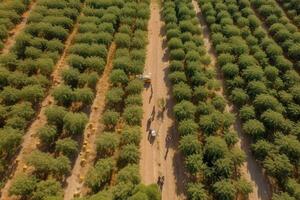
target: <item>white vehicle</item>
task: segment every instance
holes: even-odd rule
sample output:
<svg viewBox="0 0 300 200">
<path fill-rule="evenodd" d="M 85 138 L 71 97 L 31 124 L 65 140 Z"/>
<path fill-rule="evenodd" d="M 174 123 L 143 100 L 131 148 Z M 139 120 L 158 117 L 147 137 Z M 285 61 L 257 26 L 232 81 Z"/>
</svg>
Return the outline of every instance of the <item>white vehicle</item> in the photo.
<svg viewBox="0 0 300 200">
<path fill-rule="evenodd" d="M 147 73 L 149 74 L 143 74 L 137 75 L 137 79 L 138 78 L 142 80 L 146 83 L 151 83 L 151 73 Z"/>
<path fill-rule="evenodd" d="M 151 128 L 150 133 L 152 137 L 156 137 L 157 134 L 155 130 L 153 128 L 152 130 Z"/>
</svg>

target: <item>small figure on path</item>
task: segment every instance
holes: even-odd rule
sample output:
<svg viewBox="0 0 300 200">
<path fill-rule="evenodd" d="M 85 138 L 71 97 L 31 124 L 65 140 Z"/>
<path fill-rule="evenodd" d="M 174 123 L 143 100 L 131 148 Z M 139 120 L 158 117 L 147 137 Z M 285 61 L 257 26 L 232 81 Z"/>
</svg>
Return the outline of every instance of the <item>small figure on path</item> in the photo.
<svg viewBox="0 0 300 200">
<path fill-rule="evenodd" d="M 159 176 L 158 179 L 157 183 L 160 189 L 161 190 L 162 190 L 164 183 L 165 177 L 163 176 Z"/>
</svg>

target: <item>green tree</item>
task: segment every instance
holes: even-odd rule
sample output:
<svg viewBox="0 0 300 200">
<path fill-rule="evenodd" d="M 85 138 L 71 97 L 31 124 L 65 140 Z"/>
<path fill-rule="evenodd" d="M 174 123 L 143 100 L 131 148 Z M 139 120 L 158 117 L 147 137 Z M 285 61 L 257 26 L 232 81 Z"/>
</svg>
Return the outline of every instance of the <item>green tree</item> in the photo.
<svg viewBox="0 0 300 200">
<path fill-rule="evenodd" d="M 246 180 L 242 178 L 240 179 L 238 179 L 235 184 L 236 186 L 237 192 L 245 199 L 249 198 L 249 194 L 253 192 L 253 189 L 251 183 L 250 183 Z"/>
<path fill-rule="evenodd" d="M 6 86 L 8 87 L 4 87 L 2 91 L 0 93 L 0 97 L 3 103 L 7 105 L 11 105 L 14 104 L 19 101 L 20 97 L 21 93 L 20 95 L 20 90 L 14 88 L 10 86 Z"/>
<path fill-rule="evenodd" d="M 40 140 L 42 144 L 47 145 L 45 146 L 50 146 L 55 140 L 58 135 L 56 127 L 51 125 L 46 125 L 44 126 L 38 130 L 38 133 L 37 133 Z"/>
<path fill-rule="evenodd" d="M 254 138 L 257 139 L 264 137 L 265 133 L 265 128 L 263 124 L 259 121 L 255 119 L 251 119 L 249 120 L 243 124 L 243 131 L 247 134 L 248 134 Z"/>
<path fill-rule="evenodd" d="M 120 143 L 123 145 L 132 144 L 134 144 L 138 146 L 140 142 L 141 138 L 141 131 L 139 126 L 126 126 L 122 131 L 120 139 Z"/>
<path fill-rule="evenodd" d="M 282 183 L 282 181 L 286 180 L 287 177 L 291 174 L 293 169 L 293 165 L 290 162 L 287 156 L 281 154 L 277 154 L 277 155 L 267 157 L 263 164 L 264 168 L 265 168 L 267 173 L 272 176 L 276 178 L 278 181 L 278 182 Z"/>
<path fill-rule="evenodd" d="M 106 110 L 103 114 L 103 118 L 102 118 L 104 125 L 110 129 L 111 129 L 116 126 L 119 120 L 120 116 L 120 114 L 118 112 L 110 110 Z"/>
<path fill-rule="evenodd" d="M 20 93 L 21 98 L 26 101 L 28 101 L 34 104 L 34 105 L 38 103 L 44 96 L 44 91 L 42 87 L 38 85 L 29 85 L 31 86 L 27 86 L 23 87 Z"/>
<path fill-rule="evenodd" d="M 21 196 L 27 198 L 31 196 L 37 185 L 37 180 L 34 176 L 30 176 L 23 174 L 17 176 L 12 183 L 12 184 L 9 190 L 9 195 L 14 195 Z"/>
<path fill-rule="evenodd" d="M 130 81 L 127 86 L 125 90 L 127 94 L 140 94 L 144 87 L 144 83 L 140 80 L 138 79 L 134 79 Z"/>
<path fill-rule="evenodd" d="M 120 164 L 124 165 L 129 164 L 135 164 L 139 162 L 140 156 L 139 150 L 135 145 L 131 144 L 127 145 L 125 145 L 122 149 L 119 155 L 118 161 L 119 159 Z"/>
<path fill-rule="evenodd" d="M 117 175 L 117 183 L 123 182 L 127 183 L 129 182 L 135 185 L 140 183 L 141 179 L 139 174 L 138 165 L 133 164 L 135 165 L 129 164 L 131 165 L 128 165 L 119 171 Z"/>
<path fill-rule="evenodd" d="M 123 101 L 123 97 L 125 93 L 122 88 L 116 87 L 111 88 L 107 93 L 106 96 L 106 100 L 107 104 L 111 107 L 114 107 L 119 104 Z"/>
<path fill-rule="evenodd" d="M 62 105 L 66 107 L 70 106 L 70 105 L 74 99 L 74 93 L 70 87 L 65 85 L 61 85 L 53 90 L 52 94 L 54 98 L 58 103 L 60 105 Z"/>
<path fill-rule="evenodd" d="M 106 158 L 108 159 L 99 159 L 94 167 L 89 170 L 85 179 L 85 184 L 89 187 L 95 192 L 97 192 L 103 184 L 108 183 L 108 182 L 111 178 L 115 165 L 115 161 L 111 158 Z"/>
<path fill-rule="evenodd" d="M 176 120 L 180 121 L 186 119 L 194 119 L 195 111 L 196 113 L 196 108 L 191 102 L 183 100 L 184 101 L 182 101 L 174 106 L 173 110 L 175 115 Z"/>
<path fill-rule="evenodd" d="M 188 155 L 185 160 L 185 165 L 188 172 L 193 175 L 197 175 L 197 173 L 201 172 L 205 169 L 205 165 L 202 160 L 203 158 L 202 154 L 198 153 L 196 153 L 194 154 Z"/>
<path fill-rule="evenodd" d="M 96 141 L 97 151 L 98 154 L 101 155 L 112 155 L 118 146 L 119 142 L 118 138 L 115 133 L 106 132 L 102 132 L 104 133 L 100 134 Z"/>
<path fill-rule="evenodd" d="M 70 69 L 66 69 L 62 71 L 62 77 L 64 81 L 65 84 L 73 88 L 77 86 L 79 79 L 79 77 L 80 73 L 78 69 L 74 68 L 68 68 Z"/>
<path fill-rule="evenodd" d="M 235 199 L 236 189 L 234 186 L 234 184 L 229 181 L 231 180 L 225 180 L 227 179 L 216 182 L 213 186 L 213 194 L 215 199 L 218 200 L 233 200 Z"/>
<path fill-rule="evenodd" d="M 56 142 L 55 149 L 56 152 L 61 153 L 66 156 L 70 158 L 74 156 L 78 151 L 78 143 L 74 140 L 70 138 L 63 138 L 65 139 L 60 139 Z"/>
<path fill-rule="evenodd" d="M 200 183 L 189 183 L 187 186 L 187 193 L 188 199 L 193 200 L 208 200 L 209 198 L 209 197 L 206 190 L 205 191 L 204 185 L 203 185 Z"/>
<path fill-rule="evenodd" d="M 22 140 L 22 135 L 20 131 L 12 128 L 6 127 L 7 128 L 0 129 L 0 152 L 1 158 L 5 158 L 7 156 L 13 155 L 19 146 Z"/>
<path fill-rule="evenodd" d="M 61 186 L 60 183 L 55 180 L 51 179 L 48 180 L 37 182 L 37 186 L 35 191 L 33 192 L 32 197 L 33 200 L 45 199 L 45 197 L 58 197 L 62 198 L 63 194 L 63 191 Z"/>
<path fill-rule="evenodd" d="M 47 122 L 51 125 L 56 125 L 58 127 L 62 127 L 63 125 L 63 120 L 66 114 L 67 114 L 67 110 L 64 107 L 60 106 L 54 105 L 47 108 L 46 107 L 45 114 L 47 118 Z"/>
<path fill-rule="evenodd" d="M 137 106 L 129 106 L 125 108 L 123 114 L 123 116 L 124 120 L 128 123 L 126 124 L 133 125 L 138 125 L 142 122 L 141 121 L 143 115 L 143 111 L 141 107 Z"/>
<path fill-rule="evenodd" d="M 272 200 L 297 200 L 295 198 L 290 196 L 288 193 L 282 192 L 278 194 L 274 194 L 272 198 Z"/>
<path fill-rule="evenodd" d="M 253 146 L 251 147 L 254 154 L 256 158 L 257 159 L 261 161 L 265 160 L 265 158 L 270 154 L 268 153 L 272 152 L 273 146 L 272 144 L 265 140 L 259 140 L 255 143 L 251 145 Z"/>
<path fill-rule="evenodd" d="M 184 120 L 180 122 L 179 121 L 178 130 L 178 131 L 182 137 L 183 136 L 192 134 L 196 134 L 199 127 L 197 123 L 196 123 L 191 119 L 186 119 L 188 120 Z"/>
<path fill-rule="evenodd" d="M 118 85 L 127 84 L 128 82 L 128 78 L 126 74 L 123 70 L 119 69 L 116 69 L 112 71 L 110 76 L 110 80 L 112 84 L 118 86 Z"/>
<path fill-rule="evenodd" d="M 83 134 L 83 132 L 88 121 L 87 115 L 84 113 L 74 113 L 70 112 L 66 114 L 63 119 L 64 127 L 65 130 L 71 135 L 79 135 Z"/>
<path fill-rule="evenodd" d="M 201 152 L 202 146 L 199 140 L 198 139 L 197 135 L 187 135 L 185 136 L 184 136 L 180 139 L 179 146 L 180 151 L 186 156 L 194 154 L 199 153 Z"/>
<path fill-rule="evenodd" d="M 179 83 L 174 85 L 173 88 L 173 92 L 172 92 L 177 102 L 179 102 L 183 100 L 190 100 L 192 96 L 192 91 L 190 87 L 186 84 L 182 82 Z"/>
<path fill-rule="evenodd" d="M 92 103 L 94 99 L 94 95 L 93 91 L 89 88 L 85 87 L 86 88 L 78 88 L 74 90 L 74 100 L 78 101 L 76 102 L 81 102 L 84 106 L 88 106 L 88 105 L 92 104 Z"/>
<path fill-rule="evenodd" d="M 221 158 L 224 158 L 225 154 L 228 152 L 228 148 L 226 143 L 224 139 L 218 136 L 210 136 L 206 138 L 206 142 L 204 148 L 204 160 L 209 163 L 212 163 Z"/>
</svg>

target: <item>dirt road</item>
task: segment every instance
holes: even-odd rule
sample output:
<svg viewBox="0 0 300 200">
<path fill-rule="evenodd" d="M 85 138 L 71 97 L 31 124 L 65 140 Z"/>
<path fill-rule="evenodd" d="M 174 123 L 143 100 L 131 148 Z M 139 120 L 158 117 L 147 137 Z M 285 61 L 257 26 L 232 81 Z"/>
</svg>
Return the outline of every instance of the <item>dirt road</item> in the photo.
<svg viewBox="0 0 300 200">
<path fill-rule="evenodd" d="M 8 53 L 15 43 L 16 38 L 19 34 L 25 27 L 27 23 L 28 18 L 31 12 L 35 7 L 36 5 L 36 0 L 29 5 L 29 6 L 27 11 L 23 13 L 22 17 L 22 21 L 11 30 L 9 32 L 9 36 L 4 43 L 4 47 L 1 51 L 0 53 L 3 54 L 4 54 Z"/>
<path fill-rule="evenodd" d="M 140 173 L 142 177 L 142 182 L 146 184 L 156 183 L 159 175 L 166 177 L 162 189 L 162 200 L 179 200 L 184 199 L 183 186 L 185 178 L 181 156 L 177 154 L 178 136 L 174 123 L 174 119 L 172 115 L 173 101 L 170 93 L 171 87 L 167 77 L 168 73 L 168 55 L 164 44 L 165 38 L 161 35 L 164 33 L 163 26 L 160 16 L 160 8 L 158 4 L 155 0 L 152 0 L 151 5 L 151 16 L 148 25 L 149 34 L 148 35 L 148 39 L 149 43 L 147 49 L 147 55 L 145 69 L 145 73 L 151 73 L 152 87 L 147 88 L 143 93 L 143 104 L 144 114 L 142 124 L 142 132 L 143 136 L 140 146 L 141 155 L 140 166 Z M 166 98 L 166 111 L 162 112 L 161 113 L 157 103 L 160 98 Z M 154 141 L 148 139 L 149 128 L 154 129 L 159 133 Z"/>
<path fill-rule="evenodd" d="M 72 170 L 71 175 L 67 180 L 67 186 L 65 190 L 64 200 L 70 200 L 76 195 L 80 195 L 82 196 L 84 192 L 82 191 L 83 183 L 83 179 L 87 173 L 90 167 L 92 167 L 97 153 L 96 150 L 95 139 L 96 141 L 96 133 L 100 133 L 103 128 L 103 124 L 101 122 L 101 116 L 104 110 L 105 106 L 105 101 L 106 93 L 109 88 L 109 76 L 113 66 L 112 63 L 116 48 L 115 42 L 110 47 L 107 59 L 107 63 L 103 73 L 97 84 L 96 89 L 96 95 L 92 106 L 91 107 L 91 111 L 88 124 L 85 129 L 84 133 L 84 137 L 83 141 L 86 143 L 86 147 L 81 149 L 80 155 L 77 158 L 74 166 Z M 81 164 L 82 159 L 86 159 L 85 164 Z"/>
<path fill-rule="evenodd" d="M 38 144 L 39 144 L 39 140 L 36 136 L 37 131 L 47 123 L 46 117 L 44 113 L 46 108 L 51 104 L 52 104 L 54 100 L 50 92 L 45 98 L 41 104 L 41 108 L 36 118 L 32 123 L 25 134 L 24 133 L 23 139 L 22 146 L 20 151 L 16 158 L 18 162 L 13 166 L 14 168 L 11 173 L 12 177 L 8 180 L 5 185 L 1 191 L 1 199 L 6 200 L 13 199 L 8 196 L 8 191 L 10 187 L 12 182 L 19 174 L 23 173 L 23 167 L 25 164 L 25 159 L 32 151 L 36 149 Z M 77 32 L 78 28 L 78 23 L 74 27 L 74 28 L 65 43 L 64 51 L 62 55 L 57 63 L 53 72 L 51 76 L 53 85 L 50 91 L 62 82 L 60 74 L 63 68 L 68 67 L 65 65 L 65 61 L 69 47 Z"/>
<path fill-rule="evenodd" d="M 238 132 L 239 138 L 238 146 L 245 152 L 246 156 L 246 161 L 241 168 L 241 172 L 243 177 L 251 183 L 253 187 L 253 192 L 249 195 L 249 199 L 254 200 L 266 200 L 270 199 L 271 194 L 271 190 L 268 182 L 262 171 L 262 169 L 257 163 L 250 150 L 250 139 L 242 133 L 241 122 L 238 116 L 233 128 Z M 193 4 L 201 25 L 202 32 L 203 34 L 204 44 L 211 59 L 211 67 L 217 67 L 217 62 L 216 60 L 217 56 L 212 45 L 210 35 L 209 29 L 205 21 L 197 2 L 193 0 Z M 220 69 L 216 69 L 218 76 L 218 78 L 221 82 L 224 88 L 224 80 Z M 232 106 L 227 105 L 226 110 L 229 112 L 237 113 Z M 226 99 L 222 88 L 220 94 Z"/>
</svg>

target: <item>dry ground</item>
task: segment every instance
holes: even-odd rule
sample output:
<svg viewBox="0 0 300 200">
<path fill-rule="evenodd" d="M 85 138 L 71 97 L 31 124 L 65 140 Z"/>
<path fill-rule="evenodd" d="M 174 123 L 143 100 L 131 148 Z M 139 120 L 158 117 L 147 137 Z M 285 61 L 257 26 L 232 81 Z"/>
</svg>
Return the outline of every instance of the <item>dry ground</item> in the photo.
<svg viewBox="0 0 300 200">
<path fill-rule="evenodd" d="M 141 155 L 140 166 L 140 172 L 143 183 L 148 184 L 156 183 L 159 175 L 166 177 L 162 189 L 162 200 L 179 200 L 184 199 L 183 191 L 185 178 L 183 168 L 182 160 L 177 150 L 178 140 L 178 134 L 175 127 L 172 111 L 174 103 L 170 93 L 171 86 L 168 80 L 168 54 L 164 42 L 165 40 L 164 35 L 163 24 L 160 17 L 160 8 L 158 4 L 155 0 L 152 0 L 151 5 L 151 16 L 148 25 L 149 32 L 148 36 L 147 59 L 146 57 L 145 73 L 151 73 L 152 84 L 143 93 L 143 104 L 144 114 L 142 124 L 142 132 L 143 136 L 140 146 Z M 160 98 L 166 98 L 166 110 L 163 114 L 159 108 L 157 103 Z M 149 128 L 152 128 L 158 131 L 158 135 L 154 141 L 148 139 Z"/>
</svg>

